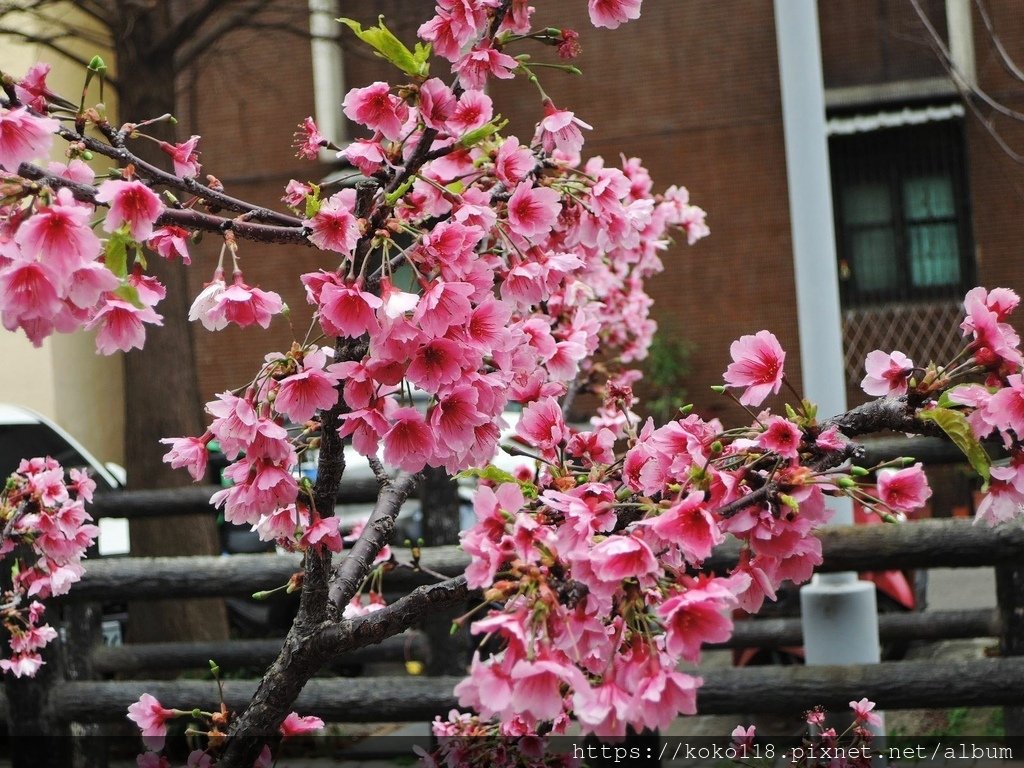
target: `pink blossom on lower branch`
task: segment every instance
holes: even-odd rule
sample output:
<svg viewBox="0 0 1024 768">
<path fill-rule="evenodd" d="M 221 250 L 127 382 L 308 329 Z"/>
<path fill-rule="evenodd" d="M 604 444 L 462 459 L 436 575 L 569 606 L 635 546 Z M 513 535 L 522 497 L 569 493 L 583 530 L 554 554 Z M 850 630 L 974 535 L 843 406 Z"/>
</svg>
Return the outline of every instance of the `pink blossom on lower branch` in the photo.
<svg viewBox="0 0 1024 768">
<path fill-rule="evenodd" d="M 157 750 L 162 748 L 167 732 L 167 721 L 179 715 L 176 710 L 164 708 L 156 698 L 149 694 L 144 693 L 137 702 L 129 706 L 127 717 L 139 727 L 145 743 L 150 749 Z"/>
<path fill-rule="evenodd" d="M 774 334 L 763 329 L 756 334 L 743 336 L 729 347 L 733 361 L 728 367 L 723 377 L 727 384 L 734 387 L 743 387 L 744 391 L 740 398 L 740 404 L 758 406 L 771 394 L 776 394 L 780 391 L 784 374 L 783 367 L 786 355 Z"/>
<path fill-rule="evenodd" d="M 282 723 L 279 729 L 284 738 L 288 738 L 296 736 L 315 732 L 324 728 L 324 721 L 318 717 L 312 716 L 301 716 L 295 712 L 291 712 Z"/>
</svg>

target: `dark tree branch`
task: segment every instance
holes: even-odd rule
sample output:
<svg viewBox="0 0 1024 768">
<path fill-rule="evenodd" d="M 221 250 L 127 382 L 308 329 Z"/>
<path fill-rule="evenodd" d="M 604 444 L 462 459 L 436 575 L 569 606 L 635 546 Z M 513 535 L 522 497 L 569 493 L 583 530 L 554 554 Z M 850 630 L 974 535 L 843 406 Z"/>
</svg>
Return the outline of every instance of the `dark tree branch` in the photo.
<svg viewBox="0 0 1024 768">
<path fill-rule="evenodd" d="M 199 30 L 219 8 L 223 8 L 224 4 L 221 0 L 207 0 L 202 4 L 197 6 L 188 13 L 173 27 L 166 32 L 163 37 L 155 42 L 153 49 L 153 56 L 166 56 L 171 55 L 186 41 L 196 34 Z"/>
<path fill-rule="evenodd" d="M 157 219 L 157 225 L 172 224 L 190 229 L 222 233 L 229 229 L 244 239 L 266 243 L 312 245 L 307 237 L 307 232 L 303 226 L 289 227 L 251 222 L 198 212 L 190 209 L 166 208 Z M 78 200 L 99 205 L 95 200 L 96 189 L 89 185 L 79 184 L 49 173 L 34 165 L 24 162 L 19 169 L 19 174 L 22 178 L 40 182 L 53 189 L 68 188 Z"/>
<path fill-rule="evenodd" d="M 339 611 L 356 595 L 363 580 L 370 570 L 373 560 L 390 539 L 395 527 L 395 520 L 403 504 L 418 482 L 420 476 L 402 472 L 396 479 L 390 482 L 381 490 L 371 515 L 359 538 L 336 568 L 331 578 L 329 597 L 332 605 Z"/>
<path fill-rule="evenodd" d="M 835 425 L 844 436 L 850 437 L 887 431 L 902 432 L 913 432 L 922 435 L 944 437 L 942 430 L 933 422 L 917 419 L 914 407 L 906 395 L 898 398 L 881 398 L 864 404 L 825 421 L 822 425 L 823 430 Z M 749 507 L 769 501 L 784 490 L 777 482 L 770 481 L 746 495 L 714 511 L 723 518 L 728 518 Z M 812 469 L 819 472 L 837 468 L 856 455 L 862 449 L 856 443 L 849 443 L 845 450 L 827 453 L 811 465 Z"/>
<path fill-rule="evenodd" d="M 274 0 L 257 0 L 245 9 L 236 11 L 213 24 L 203 34 L 182 40 L 175 53 L 176 60 L 183 62 L 191 62 L 199 58 L 212 44 L 231 32 L 245 26 L 249 18 L 258 14 Z"/>
<path fill-rule="evenodd" d="M 1001 62 L 1005 70 L 1012 76 L 1022 82 L 1024 82 L 1024 71 L 1016 63 L 1008 53 L 1000 38 L 997 34 L 990 16 L 982 0 L 975 0 L 975 4 L 982 20 L 989 38 L 998 54 Z"/>
<path fill-rule="evenodd" d="M 83 58 L 56 42 L 56 38 L 39 36 L 23 31 L 0 27 L 0 35 L 5 36 L 14 37 L 29 43 L 38 44 L 48 48 L 59 55 L 83 67 L 87 66 L 89 62 Z M 111 85 L 116 88 L 116 82 L 112 79 L 108 79 Z"/>
<path fill-rule="evenodd" d="M 336 655 L 382 641 L 416 625 L 423 617 L 436 610 L 457 604 L 465 600 L 469 594 L 466 577 L 462 575 L 448 579 L 437 584 L 421 586 L 386 607 L 358 619 L 333 622 L 321 628 L 312 641 L 325 661 Z"/>
</svg>

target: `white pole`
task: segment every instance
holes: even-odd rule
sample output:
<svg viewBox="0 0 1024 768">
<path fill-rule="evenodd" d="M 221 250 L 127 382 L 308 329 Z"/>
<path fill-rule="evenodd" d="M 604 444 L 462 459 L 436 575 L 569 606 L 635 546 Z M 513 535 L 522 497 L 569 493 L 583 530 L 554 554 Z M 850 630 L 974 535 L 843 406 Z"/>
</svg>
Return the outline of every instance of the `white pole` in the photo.
<svg viewBox="0 0 1024 768">
<path fill-rule="evenodd" d="M 836 254 L 825 120 L 824 94 L 816 0 L 774 0 L 775 21 L 781 85 L 790 210 L 804 396 L 819 406 L 819 414 L 827 416 L 845 411 L 846 406 Z M 807 664 L 878 663 L 880 657 L 874 584 L 858 580 L 855 573 L 817 575 L 801 592 L 805 655 Z M 833 523 L 853 524 L 852 504 L 846 498 L 829 504 L 834 510 Z"/>
</svg>

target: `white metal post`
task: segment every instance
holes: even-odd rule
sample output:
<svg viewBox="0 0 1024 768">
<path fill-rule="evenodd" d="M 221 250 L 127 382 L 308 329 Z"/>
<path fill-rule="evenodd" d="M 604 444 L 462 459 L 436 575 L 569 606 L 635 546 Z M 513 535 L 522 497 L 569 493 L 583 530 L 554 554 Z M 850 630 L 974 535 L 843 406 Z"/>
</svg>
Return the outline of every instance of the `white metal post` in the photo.
<svg viewBox="0 0 1024 768">
<path fill-rule="evenodd" d="M 823 416 L 844 412 L 846 405 L 837 268 L 825 117 L 824 94 L 816 0 L 774 0 L 775 22 L 781 86 L 790 210 L 804 396 L 818 405 Z M 874 584 L 857 580 L 856 573 L 818 574 L 801 592 L 805 655 L 807 664 L 878 663 L 880 654 Z M 852 504 L 845 498 L 831 503 L 834 524 L 853 524 Z"/>
</svg>

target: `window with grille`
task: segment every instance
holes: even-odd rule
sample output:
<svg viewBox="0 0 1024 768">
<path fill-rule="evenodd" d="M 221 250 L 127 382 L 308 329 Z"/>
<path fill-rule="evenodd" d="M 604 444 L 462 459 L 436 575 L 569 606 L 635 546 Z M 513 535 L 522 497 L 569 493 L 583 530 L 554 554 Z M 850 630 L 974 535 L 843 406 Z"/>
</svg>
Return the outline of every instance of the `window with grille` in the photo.
<svg viewBox="0 0 1024 768">
<path fill-rule="evenodd" d="M 974 263 L 965 169 L 963 121 L 954 119 L 877 129 L 830 137 L 830 149 L 841 293 L 845 307 L 959 297 L 973 282 Z"/>
</svg>

